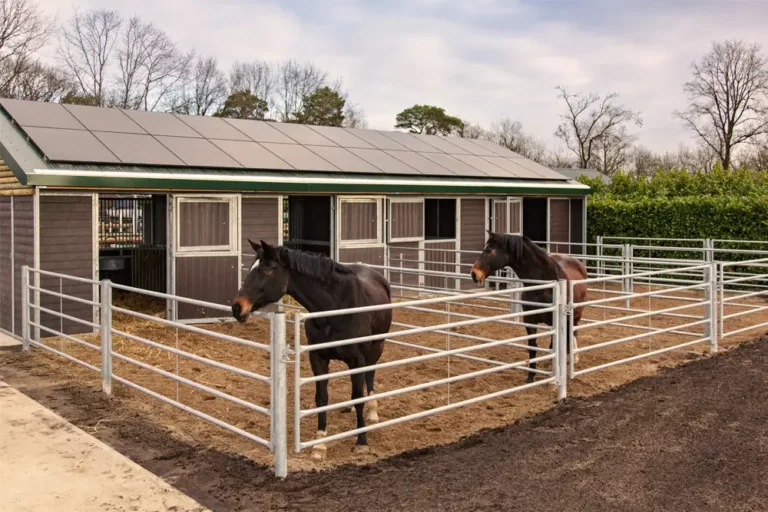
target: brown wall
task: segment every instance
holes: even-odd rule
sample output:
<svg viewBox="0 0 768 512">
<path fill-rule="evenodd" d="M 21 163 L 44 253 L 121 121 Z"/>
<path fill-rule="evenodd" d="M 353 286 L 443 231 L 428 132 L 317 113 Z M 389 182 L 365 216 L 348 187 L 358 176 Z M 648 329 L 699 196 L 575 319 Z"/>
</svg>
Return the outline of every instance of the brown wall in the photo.
<svg viewBox="0 0 768 512">
<path fill-rule="evenodd" d="M 94 279 L 93 261 L 94 257 L 94 225 L 92 199 L 90 196 L 44 196 L 40 196 L 40 269 L 88 279 Z M 91 322 L 93 321 L 94 308 L 88 305 L 66 300 L 62 301 L 57 297 L 41 293 L 40 300 L 42 307 Z M 41 288 L 59 292 L 61 286 L 62 293 L 93 301 L 93 284 L 77 283 L 55 277 L 41 276 L 40 281 Z M 94 331 L 91 327 L 69 320 L 65 320 L 53 315 L 41 313 L 41 325 L 60 331 L 62 327 L 65 334 L 76 334 Z M 48 332 L 42 330 L 41 337 L 53 336 Z"/>
<path fill-rule="evenodd" d="M 282 228 L 282 224 L 278 224 L 280 200 L 276 198 L 251 198 L 243 196 L 242 200 L 241 213 L 241 248 L 243 255 L 243 264 L 244 268 L 241 278 L 244 278 L 251 264 L 253 251 L 247 239 L 258 243 L 261 239 L 270 244 L 278 244 L 279 238 L 279 233 Z"/>
<path fill-rule="evenodd" d="M 556 199 L 554 198 L 550 200 L 550 243 L 550 253 L 569 253 L 570 208 L 570 203 L 569 199 Z"/>
<path fill-rule="evenodd" d="M 424 267 L 426 271 L 451 272 L 456 272 L 456 252 L 455 254 L 456 245 L 454 241 L 430 242 L 425 243 L 424 258 L 426 262 Z M 424 279 L 425 286 L 427 287 L 455 289 L 456 280 L 443 277 L 426 275 Z M 452 252 L 444 252 L 449 249 Z M 429 250 L 432 249 L 442 249 L 440 250 Z"/>
<path fill-rule="evenodd" d="M 176 295 L 188 298 L 224 305 L 230 304 L 237 291 L 238 281 L 238 256 L 207 256 L 205 257 L 176 257 Z M 205 318 L 209 317 L 218 318 L 229 316 L 225 311 L 212 310 L 188 304 L 179 303 L 178 310 L 178 320 Z"/>
<path fill-rule="evenodd" d="M 384 265 L 384 247 L 364 247 L 362 248 L 339 248 L 339 262 L 344 263 L 355 263 L 360 262 L 373 265 Z"/>
<path fill-rule="evenodd" d="M 14 294 L 15 306 L 14 310 L 15 322 L 14 334 L 21 336 L 22 332 L 22 292 L 21 287 L 23 266 L 34 267 L 34 200 L 32 196 L 13 197 L 14 219 Z"/>
<path fill-rule="evenodd" d="M 12 270 L 11 257 L 12 243 L 11 212 L 11 197 L 0 197 L 0 287 L 3 291 L 0 295 L 0 328 L 10 332 L 12 329 L 12 317 L 13 313 L 12 294 L 7 291 L 12 289 Z"/>
<path fill-rule="evenodd" d="M 486 237 L 485 227 L 486 213 L 484 199 L 468 199 L 462 198 L 460 203 L 461 207 L 460 212 L 460 249 L 463 251 L 477 251 L 478 253 L 484 249 Z M 472 265 L 477 259 L 480 254 L 473 254 L 461 253 L 461 261 L 462 265 L 460 271 L 468 274 L 470 271 L 470 267 L 466 265 Z M 468 280 L 461 280 L 462 289 L 474 289 L 478 286 Z"/>
<path fill-rule="evenodd" d="M 391 267 L 401 267 L 405 269 L 419 269 L 419 242 L 399 242 L 390 248 L 389 256 L 390 260 L 388 264 Z M 419 276 L 415 273 L 403 273 L 394 271 L 390 271 L 389 281 L 393 284 L 413 287 L 417 287 L 419 283 Z M 403 290 L 398 290 L 392 293 L 398 295 L 414 296 L 418 294 L 417 292 L 410 292 Z"/>
</svg>

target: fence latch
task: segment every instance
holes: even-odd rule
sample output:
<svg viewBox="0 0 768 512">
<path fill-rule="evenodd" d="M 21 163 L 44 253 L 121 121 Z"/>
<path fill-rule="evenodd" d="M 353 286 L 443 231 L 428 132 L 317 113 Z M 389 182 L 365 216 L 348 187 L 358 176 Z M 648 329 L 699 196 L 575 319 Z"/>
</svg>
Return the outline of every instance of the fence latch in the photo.
<svg viewBox="0 0 768 512">
<path fill-rule="evenodd" d="M 562 304 L 559 306 L 560 310 L 560 314 L 564 314 L 569 316 L 573 314 L 573 310 L 574 310 L 573 306 L 570 304 Z"/>
<path fill-rule="evenodd" d="M 287 364 L 289 363 L 293 363 L 295 361 L 290 358 L 294 355 L 295 355 L 295 351 L 289 348 L 284 348 L 281 354 L 280 355 L 280 362 Z"/>
</svg>

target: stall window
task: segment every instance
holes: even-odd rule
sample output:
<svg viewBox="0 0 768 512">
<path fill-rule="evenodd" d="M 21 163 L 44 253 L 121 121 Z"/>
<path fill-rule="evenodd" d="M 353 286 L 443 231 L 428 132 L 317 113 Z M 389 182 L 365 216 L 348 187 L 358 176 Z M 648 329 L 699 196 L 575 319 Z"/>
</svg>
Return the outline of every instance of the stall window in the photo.
<svg viewBox="0 0 768 512">
<path fill-rule="evenodd" d="M 425 199 L 424 203 L 425 213 L 425 228 L 424 232 L 426 240 L 435 239 L 456 239 L 456 199 Z"/>
<path fill-rule="evenodd" d="M 382 244 L 381 200 L 377 199 L 341 199 L 340 204 L 340 237 L 342 245 Z"/>
<path fill-rule="evenodd" d="M 176 253 L 205 252 L 237 252 L 236 221 L 236 198 L 177 198 L 176 233 Z"/>
</svg>

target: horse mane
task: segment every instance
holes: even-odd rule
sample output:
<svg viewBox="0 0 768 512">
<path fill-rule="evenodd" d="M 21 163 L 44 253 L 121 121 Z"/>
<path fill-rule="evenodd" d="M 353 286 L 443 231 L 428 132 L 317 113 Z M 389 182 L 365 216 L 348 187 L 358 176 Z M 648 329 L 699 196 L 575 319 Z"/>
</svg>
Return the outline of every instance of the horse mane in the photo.
<svg viewBox="0 0 768 512">
<path fill-rule="evenodd" d="M 525 253 L 529 253 L 537 259 L 540 266 L 550 271 L 554 278 L 561 279 L 566 279 L 565 273 L 561 266 L 542 248 L 525 235 L 517 235 L 505 234 L 501 236 L 502 246 L 507 253 L 513 255 L 516 261 L 522 261 Z"/>
<path fill-rule="evenodd" d="M 327 282 L 334 273 L 345 274 L 352 274 L 354 271 L 347 266 L 339 263 L 329 257 L 319 254 L 290 249 L 286 247 L 279 248 L 288 262 L 290 269 L 305 276 L 318 279 Z"/>
</svg>

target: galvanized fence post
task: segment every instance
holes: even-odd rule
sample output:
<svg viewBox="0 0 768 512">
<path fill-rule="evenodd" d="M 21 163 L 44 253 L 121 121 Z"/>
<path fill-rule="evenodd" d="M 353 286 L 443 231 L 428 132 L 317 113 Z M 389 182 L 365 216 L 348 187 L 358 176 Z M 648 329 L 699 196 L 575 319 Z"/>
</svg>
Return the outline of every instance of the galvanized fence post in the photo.
<svg viewBox="0 0 768 512">
<path fill-rule="evenodd" d="M 23 266 L 22 269 L 21 279 L 22 301 L 22 310 L 21 314 L 22 322 L 22 347 L 23 351 L 29 351 L 30 345 L 29 322 L 29 266 Z"/>
<path fill-rule="evenodd" d="M 718 339 L 719 335 L 718 322 L 718 303 L 719 295 L 718 291 L 720 284 L 718 279 L 719 275 L 718 270 L 718 264 L 712 260 L 709 267 L 709 285 L 707 289 L 710 301 L 708 305 L 709 309 L 709 324 L 708 324 L 710 336 L 710 352 L 715 354 L 718 350 Z"/>
<path fill-rule="evenodd" d="M 604 271 L 603 252 L 603 236 L 597 236 L 596 243 L 597 268 L 597 273 L 599 277 L 603 277 Z"/>
<path fill-rule="evenodd" d="M 624 244 L 623 252 L 624 258 L 624 272 L 625 276 L 633 274 L 633 253 L 634 247 L 630 244 Z M 622 287 L 622 291 L 631 294 L 633 290 L 633 280 L 631 277 L 627 277 L 623 280 Z M 631 299 L 627 298 L 626 301 L 626 307 L 631 308 Z"/>
<path fill-rule="evenodd" d="M 271 422 L 272 443 L 274 459 L 274 470 L 277 477 L 282 478 L 287 477 L 287 374 L 288 354 L 286 340 L 286 316 L 284 312 L 272 313 L 271 322 L 271 335 L 270 346 L 272 366 L 271 385 L 272 389 Z"/>
<path fill-rule="evenodd" d="M 556 307 L 555 311 L 556 319 L 556 333 L 554 337 L 555 363 L 552 368 L 555 373 L 557 387 L 558 401 L 564 400 L 567 395 L 567 364 L 568 350 L 569 314 L 572 298 L 568 300 L 567 287 L 568 282 L 565 280 L 558 280 L 554 294 Z M 571 353 L 573 344 L 571 342 Z"/>
<path fill-rule="evenodd" d="M 110 280 L 103 280 L 100 284 L 100 326 L 101 348 L 101 365 L 102 387 L 103 392 L 109 395 L 112 393 L 112 335 L 111 326 L 112 312 L 111 308 L 112 302 L 112 285 Z"/>
</svg>

